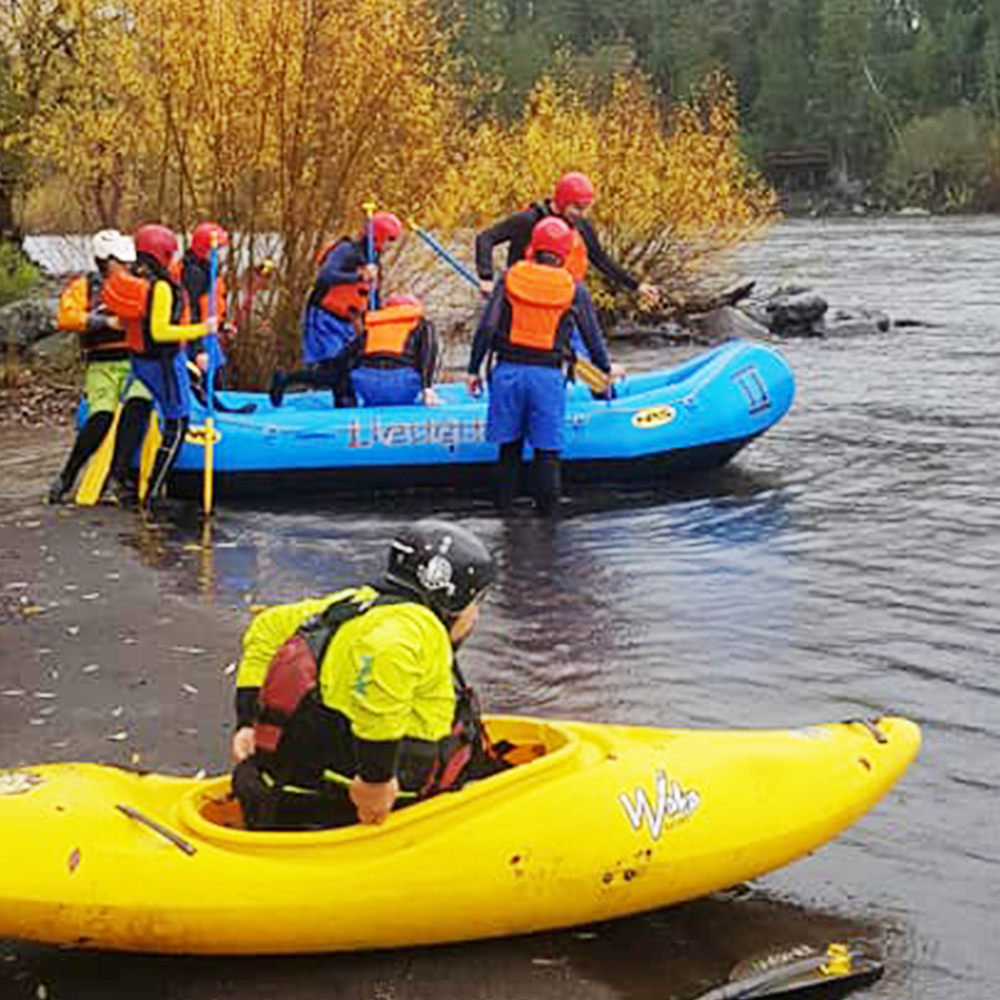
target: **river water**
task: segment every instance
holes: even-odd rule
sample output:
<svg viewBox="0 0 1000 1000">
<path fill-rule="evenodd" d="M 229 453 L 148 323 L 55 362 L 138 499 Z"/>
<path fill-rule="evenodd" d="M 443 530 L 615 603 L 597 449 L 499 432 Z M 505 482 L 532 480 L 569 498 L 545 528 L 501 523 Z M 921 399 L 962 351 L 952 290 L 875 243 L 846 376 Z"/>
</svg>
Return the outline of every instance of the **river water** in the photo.
<svg viewBox="0 0 1000 1000">
<path fill-rule="evenodd" d="M 290 599 L 377 574 L 386 536 L 404 515 L 444 513 L 477 530 L 498 555 L 501 577 L 463 662 L 490 709 L 615 722 L 669 726 L 792 726 L 891 711 L 911 716 L 925 727 L 923 752 L 898 788 L 854 829 L 807 860 L 758 881 L 746 897 L 711 901 L 604 926 L 592 936 L 564 935 L 378 957 L 214 963 L 127 960 L 120 974 L 163 997 L 475 996 L 681 998 L 707 988 L 697 957 L 735 958 L 739 950 L 844 929 L 876 939 L 887 960 L 888 974 L 866 994 L 874 998 L 974 1000 L 990 996 L 1000 975 L 998 896 L 1000 889 L 1000 412 L 999 219 L 789 221 L 740 254 L 735 267 L 768 289 L 788 280 L 811 285 L 836 305 L 858 303 L 931 324 L 872 336 L 786 341 L 781 346 L 797 376 L 797 401 L 786 419 L 721 473 L 676 490 L 584 496 L 554 525 L 525 514 L 503 521 L 475 502 L 401 504 L 220 509 L 211 566 L 181 558 L 188 536 L 179 528 L 161 560 L 164 588 L 230 606 Z M 676 351 L 648 344 L 620 351 L 632 368 L 673 363 Z M 107 986 L 74 996 L 124 996 Z"/>
</svg>

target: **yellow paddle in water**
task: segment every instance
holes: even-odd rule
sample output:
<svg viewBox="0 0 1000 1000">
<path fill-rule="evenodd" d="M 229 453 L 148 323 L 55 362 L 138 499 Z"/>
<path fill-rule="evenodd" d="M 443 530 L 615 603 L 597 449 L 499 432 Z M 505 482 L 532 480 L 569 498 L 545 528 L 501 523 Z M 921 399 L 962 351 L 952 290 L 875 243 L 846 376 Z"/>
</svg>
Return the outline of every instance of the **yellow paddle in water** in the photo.
<svg viewBox="0 0 1000 1000">
<path fill-rule="evenodd" d="M 162 440 L 159 424 L 158 415 L 154 412 L 151 414 L 141 449 L 138 493 L 140 504 L 144 501 L 149 489 L 151 475 L 156 455 Z"/>
<path fill-rule="evenodd" d="M 93 506 L 98 502 L 111 467 L 115 446 L 118 427 L 123 407 L 120 401 L 115 408 L 112 421 L 99 446 L 88 462 L 80 482 L 75 499 L 76 504 L 80 506 Z"/>
</svg>

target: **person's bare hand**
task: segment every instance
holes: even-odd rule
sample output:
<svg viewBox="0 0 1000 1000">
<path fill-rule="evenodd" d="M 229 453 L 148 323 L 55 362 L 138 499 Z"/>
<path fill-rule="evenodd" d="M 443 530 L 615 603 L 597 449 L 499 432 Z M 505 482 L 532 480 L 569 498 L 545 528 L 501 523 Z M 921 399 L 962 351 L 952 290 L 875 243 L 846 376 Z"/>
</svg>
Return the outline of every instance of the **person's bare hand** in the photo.
<svg viewBox="0 0 1000 1000">
<path fill-rule="evenodd" d="M 466 374 L 465 379 L 467 388 L 470 394 L 475 397 L 481 395 L 483 386 L 481 377 L 478 375 Z"/>
<path fill-rule="evenodd" d="M 238 763 L 244 760 L 254 752 L 255 748 L 255 743 L 254 728 L 251 726 L 239 728 L 233 736 L 231 747 L 231 751 L 233 760 Z"/>
<path fill-rule="evenodd" d="M 399 791 L 398 781 L 394 778 L 382 783 L 368 783 L 359 777 L 355 777 L 350 788 L 350 797 L 357 810 L 359 821 L 364 824 L 378 825 L 384 822 L 391 810 Z"/>
</svg>

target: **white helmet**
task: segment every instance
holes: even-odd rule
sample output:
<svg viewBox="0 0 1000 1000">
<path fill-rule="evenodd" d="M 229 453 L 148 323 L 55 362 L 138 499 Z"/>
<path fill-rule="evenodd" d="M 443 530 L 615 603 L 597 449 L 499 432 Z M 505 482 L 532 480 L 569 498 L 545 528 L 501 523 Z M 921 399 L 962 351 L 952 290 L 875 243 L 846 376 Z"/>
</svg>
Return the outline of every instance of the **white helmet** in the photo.
<svg viewBox="0 0 1000 1000">
<path fill-rule="evenodd" d="M 124 235 L 117 230 L 108 229 L 97 232 L 92 239 L 92 248 L 94 257 L 98 260 L 113 258 L 123 263 L 134 263 L 136 259 L 135 247 L 132 237 Z"/>
</svg>

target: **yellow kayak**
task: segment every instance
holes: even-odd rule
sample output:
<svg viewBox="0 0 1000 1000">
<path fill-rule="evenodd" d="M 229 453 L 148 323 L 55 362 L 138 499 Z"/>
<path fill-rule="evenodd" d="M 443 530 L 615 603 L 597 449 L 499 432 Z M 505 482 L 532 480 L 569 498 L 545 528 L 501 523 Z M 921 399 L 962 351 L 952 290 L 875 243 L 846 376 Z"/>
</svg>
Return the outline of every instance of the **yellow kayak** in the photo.
<svg viewBox="0 0 1000 1000">
<path fill-rule="evenodd" d="M 920 729 L 907 719 L 893 718 L 768 731 L 665 730 L 493 716 L 488 720 L 493 739 L 513 742 L 520 763 L 508 771 L 393 814 L 384 825 L 317 832 L 253 833 L 242 829 L 227 777 L 189 779 L 85 763 L 30 766 L 0 772 L 0 936 L 70 946 L 170 953 L 297 953 L 418 945 L 524 933 L 622 916 L 699 897 L 785 865 L 835 837 L 868 810 L 898 780 L 919 749 Z"/>
</svg>

